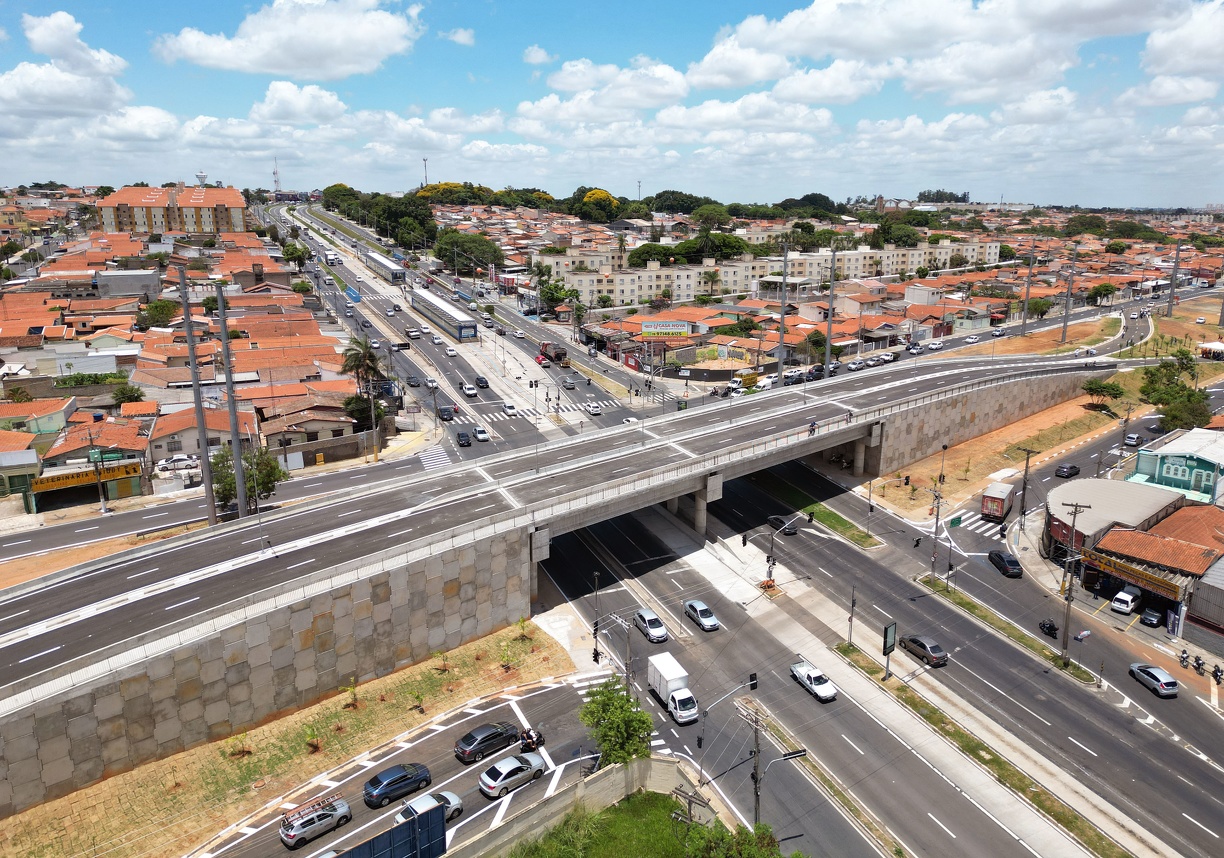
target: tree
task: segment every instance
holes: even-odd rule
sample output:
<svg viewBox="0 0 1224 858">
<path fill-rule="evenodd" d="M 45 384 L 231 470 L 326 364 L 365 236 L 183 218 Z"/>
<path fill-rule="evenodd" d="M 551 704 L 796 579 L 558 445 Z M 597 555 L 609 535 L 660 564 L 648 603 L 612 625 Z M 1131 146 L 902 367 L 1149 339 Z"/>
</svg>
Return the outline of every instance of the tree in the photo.
<svg viewBox="0 0 1224 858">
<path fill-rule="evenodd" d="M 179 305 L 169 300 L 158 299 L 150 302 L 143 307 L 137 314 L 137 325 L 145 329 L 153 327 L 165 327 L 180 310 Z"/>
<path fill-rule="evenodd" d="M 923 278 L 927 277 L 930 272 L 928 268 L 924 266 L 919 266 L 916 270 L 916 274 L 918 278 Z"/>
<path fill-rule="evenodd" d="M 202 308 L 207 316 L 217 313 L 219 301 L 215 295 L 208 295 L 203 298 L 201 302 Z M 226 304 L 227 310 L 228 308 L 228 304 Z"/>
<path fill-rule="evenodd" d="M 1010 261 L 1016 258 L 1017 254 L 1016 250 L 1012 246 L 1005 244 L 1001 244 L 999 251 L 999 257 L 1000 261 Z"/>
<path fill-rule="evenodd" d="M 678 247 L 668 247 L 654 243 L 645 243 L 631 251 L 628 257 L 628 266 L 632 268 L 645 267 L 648 261 L 658 261 L 663 267 L 672 264 L 685 264 L 684 256 L 677 255 Z"/>
<path fill-rule="evenodd" d="M 283 253 L 284 260 L 288 263 L 294 264 L 300 272 L 306 261 L 308 252 L 304 246 L 293 242 L 289 242 L 284 246 Z"/>
<path fill-rule="evenodd" d="M 781 847 L 770 826 L 763 823 L 750 828 L 740 824 L 732 833 L 722 826 L 690 826 L 686 854 L 702 858 L 782 858 Z M 803 858 L 802 853 L 795 851 L 789 858 Z"/>
<path fill-rule="evenodd" d="M 652 716 L 641 709 L 636 699 L 631 698 L 619 678 L 613 677 L 590 690 L 586 702 L 579 711 L 579 721 L 591 730 L 600 751 L 600 765 L 605 765 L 628 762 L 636 758 L 650 757 L 650 737 L 654 727 Z"/>
<path fill-rule="evenodd" d="M 498 245 L 482 235 L 467 234 L 451 229 L 444 229 L 438 236 L 434 248 L 434 255 L 445 262 L 451 262 L 457 269 L 457 273 L 473 274 L 477 267 L 483 267 L 486 271 L 494 265 L 501 265 L 504 260 L 504 254 Z"/>
<path fill-rule="evenodd" d="M 1092 287 L 1088 293 L 1088 299 L 1091 304 L 1096 305 L 1103 303 L 1111 296 L 1117 292 L 1117 288 L 1111 284 L 1107 283 L 1101 283 Z"/>
<path fill-rule="evenodd" d="M 1063 232 L 1067 236 L 1074 236 L 1086 233 L 1101 235 L 1105 234 L 1107 227 L 1107 221 L 1100 215 L 1078 214 L 1069 218 Z"/>
<path fill-rule="evenodd" d="M 720 282 L 720 272 L 716 269 L 703 271 L 701 277 L 703 281 L 708 288 L 708 296 L 713 296 Z"/>
<path fill-rule="evenodd" d="M 717 204 L 706 204 L 699 207 L 692 212 L 691 217 L 702 227 L 710 229 L 724 226 L 731 222 L 731 217 L 724 206 Z"/>
<path fill-rule="evenodd" d="M 596 296 L 596 302 L 598 307 L 602 309 L 611 307 L 614 303 L 614 299 L 612 295 L 602 293 Z"/>
<path fill-rule="evenodd" d="M 969 263 L 969 259 L 961 253 L 951 254 L 949 261 L 949 268 L 961 268 L 966 267 Z"/>
<path fill-rule="evenodd" d="M 33 401 L 34 397 L 23 387 L 17 385 L 7 389 L 6 396 L 8 401 L 16 403 L 28 403 Z"/>
<path fill-rule="evenodd" d="M 117 404 L 121 404 L 133 402 L 140 402 L 144 400 L 144 395 L 141 388 L 130 383 L 124 383 L 115 388 L 112 394 L 113 401 Z"/>
<path fill-rule="evenodd" d="M 1107 382 L 1097 379 L 1087 379 L 1082 386 L 1082 390 L 1091 398 L 1093 408 L 1104 411 L 1105 402 L 1117 400 L 1124 395 L 1124 391 L 1120 384 Z"/>
<path fill-rule="evenodd" d="M 116 190 L 111 186 L 107 185 L 97 186 L 95 194 L 97 198 L 104 198 L 113 194 Z"/>
<path fill-rule="evenodd" d="M 1119 240 L 1112 240 L 1106 244 L 1105 249 L 1104 247 L 1105 252 L 1114 255 L 1121 255 L 1125 253 L 1129 246 L 1125 241 Z"/>
<path fill-rule="evenodd" d="M 354 422 L 356 431 L 367 431 L 373 428 L 370 416 L 370 398 L 364 394 L 355 394 L 345 398 L 343 405 L 345 412 Z M 379 400 L 374 400 L 374 407 L 375 418 L 380 421 L 385 415 L 385 409 Z"/>
<path fill-rule="evenodd" d="M 289 475 L 281 466 L 278 460 L 264 447 L 248 448 L 242 451 L 248 511 L 255 511 L 257 500 L 266 500 L 272 496 L 278 483 L 287 479 Z M 226 444 L 211 459 L 214 493 L 216 502 L 224 507 L 237 498 L 237 490 L 232 447 Z"/>
<path fill-rule="evenodd" d="M 1034 298 L 1028 301 L 1027 309 L 1029 315 L 1042 320 L 1052 308 L 1052 302 L 1046 299 Z"/>
<path fill-rule="evenodd" d="M 353 375 L 361 389 L 365 391 L 371 383 L 383 380 L 385 376 L 382 367 L 378 350 L 374 349 L 368 337 L 362 335 L 351 338 L 342 355 L 341 373 Z"/>
<path fill-rule="evenodd" d="M 0 258 L 7 258 L 15 254 L 21 249 L 21 245 L 17 242 L 10 239 L 0 246 Z"/>
</svg>

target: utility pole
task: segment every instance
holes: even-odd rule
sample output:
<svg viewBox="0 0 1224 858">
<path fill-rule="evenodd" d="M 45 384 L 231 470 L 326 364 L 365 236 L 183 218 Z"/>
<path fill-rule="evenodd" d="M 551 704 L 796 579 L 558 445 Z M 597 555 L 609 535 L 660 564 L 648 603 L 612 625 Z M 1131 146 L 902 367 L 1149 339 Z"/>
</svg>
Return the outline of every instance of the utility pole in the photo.
<svg viewBox="0 0 1224 858">
<path fill-rule="evenodd" d="M 242 447 L 233 377 L 234 373 L 226 310 L 226 303 L 222 285 L 218 282 L 215 287 L 218 304 L 218 313 L 221 331 L 222 357 L 225 368 L 225 380 L 231 440 L 231 450 L 236 482 L 236 497 L 239 519 L 249 516 L 248 502 L 245 479 L 245 464 L 243 460 Z"/>
<path fill-rule="evenodd" d="M 600 661 L 600 657 L 598 637 L 600 612 L 599 611 L 599 581 L 600 573 L 598 569 L 594 569 L 595 594 L 595 617 L 593 627 L 594 642 L 593 659 L 597 665 Z"/>
<path fill-rule="evenodd" d="M 1021 506 L 1019 519 L 1022 532 L 1024 530 L 1026 518 L 1025 513 L 1028 498 L 1027 493 L 1030 457 L 1040 451 L 1025 448 L 1020 449 L 1026 455 L 1022 491 Z"/>
<path fill-rule="evenodd" d="M 754 731 L 753 768 L 751 779 L 753 783 L 754 803 L 754 826 L 759 825 L 761 820 L 760 807 L 760 800 L 762 775 L 760 767 L 761 751 L 760 741 L 761 727 L 761 717 L 758 712 L 746 709 L 741 709 L 741 717 L 751 725 Z"/>
<path fill-rule="evenodd" d="M 1028 316 L 1028 309 L 1035 256 L 1035 234 L 1031 235 L 1030 254 L 1022 311 L 1022 316 L 1020 334 L 1021 337 L 1025 336 L 1026 332 Z"/>
<path fill-rule="evenodd" d="M 1071 533 L 1068 548 L 1068 554 L 1064 566 L 1064 599 L 1065 603 L 1062 645 L 1062 659 L 1064 669 L 1070 665 L 1069 649 L 1071 610 L 1073 595 L 1073 569 L 1078 557 L 1076 542 L 1077 531 L 1076 527 L 1078 515 L 1081 511 L 1091 509 L 1091 505 L 1078 503 L 1062 503 L 1063 506 L 1072 508 Z"/>
<path fill-rule="evenodd" d="M 852 595 L 848 625 L 848 644 L 852 646 L 852 639 L 854 615 L 857 601 L 856 594 L 857 585 L 852 583 Z"/>
<path fill-rule="evenodd" d="M 832 336 L 834 287 L 836 272 L 836 247 L 832 246 L 831 251 L 830 278 L 828 295 L 825 354 L 824 361 L 824 377 L 829 378 L 832 359 Z"/>
<path fill-rule="evenodd" d="M 428 157 L 422 159 L 424 166 L 424 185 L 427 186 L 429 185 L 427 167 Z"/>
<path fill-rule="evenodd" d="M 1180 240 L 1176 245 L 1173 271 L 1171 276 L 1167 306 L 1167 317 L 1171 318 L 1173 314 L 1173 309 L 1175 301 L 1175 290 L 1177 285 L 1177 281 L 1180 258 Z"/>
<path fill-rule="evenodd" d="M 208 445 L 208 430 L 206 425 L 200 385 L 194 333 L 187 290 L 188 284 L 186 268 L 185 264 L 178 264 L 180 296 L 185 324 L 190 373 L 191 375 L 198 443 L 201 450 L 201 470 L 204 492 L 205 505 L 210 526 L 215 526 L 218 522 Z"/>
<path fill-rule="evenodd" d="M 1072 290 L 1075 274 L 1076 261 L 1078 257 L 1078 241 L 1073 246 L 1073 252 L 1064 309 L 1060 343 L 1066 343 L 1068 335 L 1069 318 L 1072 300 Z"/>
<path fill-rule="evenodd" d="M 87 434 L 90 445 L 90 453 L 89 458 L 93 460 L 93 465 L 98 489 L 100 504 L 100 510 L 101 514 L 105 515 L 109 514 L 106 498 L 104 484 L 101 473 L 101 453 L 95 445 L 91 429 L 87 427 Z"/>
</svg>

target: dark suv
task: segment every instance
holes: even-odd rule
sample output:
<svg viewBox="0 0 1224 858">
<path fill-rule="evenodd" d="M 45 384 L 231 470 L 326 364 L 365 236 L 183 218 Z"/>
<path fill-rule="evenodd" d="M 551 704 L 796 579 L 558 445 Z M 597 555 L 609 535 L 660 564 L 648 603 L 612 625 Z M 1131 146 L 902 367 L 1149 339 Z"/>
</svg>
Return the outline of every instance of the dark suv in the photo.
<svg viewBox="0 0 1224 858">
<path fill-rule="evenodd" d="M 374 776 L 363 786 L 363 799 L 370 808 L 384 807 L 392 801 L 417 790 L 429 787 L 432 781 L 429 770 L 424 764 L 409 763 L 394 766 Z"/>
<path fill-rule="evenodd" d="M 1013 578 L 1021 578 L 1023 574 L 1022 568 L 1017 558 L 1010 553 L 1000 550 L 991 550 L 988 554 L 988 560 L 993 565 L 1006 577 Z"/>
<path fill-rule="evenodd" d="M 502 721 L 479 725 L 456 742 L 454 752 L 457 758 L 465 763 L 479 761 L 487 755 L 501 750 L 519 741 L 520 733 L 518 726 L 511 722 Z"/>
</svg>

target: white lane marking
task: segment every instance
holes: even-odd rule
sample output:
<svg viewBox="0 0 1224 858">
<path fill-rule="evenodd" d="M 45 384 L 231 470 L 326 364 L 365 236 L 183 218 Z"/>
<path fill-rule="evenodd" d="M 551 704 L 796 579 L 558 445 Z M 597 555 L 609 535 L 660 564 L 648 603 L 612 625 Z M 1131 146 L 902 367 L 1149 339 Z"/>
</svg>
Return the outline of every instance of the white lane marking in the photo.
<svg viewBox="0 0 1224 858">
<path fill-rule="evenodd" d="M 856 744 L 843 734 L 841 734 L 842 738 L 853 748 L 861 755 L 865 755 L 864 753 Z"/>
<path fill-rule="evenodd" d="M 873 604 L 872 607 L 879 612 L 890 619 L 892 619 L 892 615 L 877 606 Z"/>
<path fill-rule="evenodd" d="M 363 510 L 359 507 L 358 509 L 352 510 L 347 511 L 339 513 L 335 516 L 338 518 L 359 513 Z"/>
<path fill-rule="evenodd" d="M 317 486 L 322 485 L 321 481 L 308 484 L 304 484 L 301 488 L 308 488 Z"/>
<path fill-rule="evenodd" d="M 16 613 L 0 618 L 0 622 L 15 618 L 24 614 L 29 613 L 29 609 L 25 609 Z"/>
<path fill-rule="evenodd" d="M 959 666 L 996 692 L 998 694 L 1025 711 L 1047 726 L 1052 726 L 1051 722 L 1046 720 L 1030 709 L 1026 707 L 975 672 L 966 668 L 963 663 Z"/>
<path fill-rule="evenodd" d="M 1219 835 L 1215 832 L 1209 829 L 1201 823 L 1183 812 L 1182 815 L 1188 820 L 1198 826 L 1204 831 L 1218 839 Z"/>
<path fill-rule="evenodd" d="M 1081 748 L 1096 757 L 1100 756 L 1099 755 L 1072 737 L 1068 736 L 1067 738 Z"/>
<path fill-rule="evenodd" d="M 166 516 L 169 515 L 169 512 L 161 512 L 142 516 L 142 519 L 148 519 Z"/>
<path fill-rule="evenodd" d="M 199 600 L 200 597 L 196 596 L 198 597 L 193 597 L 182 602 L 166 607 L 164 610 L 168 611 L 191 603 Z"/>
<path fill-rule="evenodd" d="M 83 528 L 78 529 L 73 532 L 77 533 L 81 533 L 99 529 L 97 525 L 89 527 Z"/>
<path fill-rule="evenodd" d="M 835 577 L 832 574 L 820 567 L 817 567 L 818 571 L 819 571 L 829 577 L 831 578 Z"/>
<path fill-rule="evenodd" d="M 19 664 L 50 654 L 62 648 L 62 646 L 57 646 L 52 648 L 19 660 Z"/>
<path fill-rule="evenodd" d="M 294 569 L 314 562 L 313 557 L 304 561 L 285 567 L 286 571 Z"/>
<path fill-rule="evenodd" d="M 5 548 L 23 544 L 31 542 L 33 540 L 27 539 L 14 542 L 6 543 L 0 546 L 1 547 Z"/>
<path fill-rule="evenodd" d="M 949 829 L 937 818 L 932 814 L 928 811 L 928 816 L 938 825 L 951 837 L 955 840 L 956 835 Z"/>
<path fill-rule="evenodd" d="M 154 567 L 141 572 L 140 572 L 127 576 L 127 580 L 129 580 L 149 574 L 153 572 L 159 571 L 160 567 Z"/>
</svg>

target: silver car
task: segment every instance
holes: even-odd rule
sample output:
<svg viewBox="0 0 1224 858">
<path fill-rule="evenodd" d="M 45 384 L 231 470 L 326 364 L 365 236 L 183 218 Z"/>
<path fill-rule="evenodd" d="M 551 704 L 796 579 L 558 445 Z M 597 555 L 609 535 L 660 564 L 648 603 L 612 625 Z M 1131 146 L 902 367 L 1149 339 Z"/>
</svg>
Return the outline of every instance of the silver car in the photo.
<svg viewBox="0 0 1224 858">
<path fill-rule="evenodd" d="M 479 789 L 486 796 L 491 798 L 504 796 L 517 787 L 542 776 L 545 766 L 544 759 L 539 754 L 527 752 L 504 758 L 496 762 L 483 772 L 479 780 Z"/>
<path fill-rule="evenodd" d="M 650 642 L 665 642 L 668 638 L 668 632 L 658 615 L 652 610 L 644 608 L 637 611 L 634 617 L 634 623 Z"/>
<path fill-rule="evenodd" d="M 1178 682 L 1174 677 L 1162 668 L 1147 663 L 1132 663 L 1129 668 L 1129 674 L 1158 696 L 1163 697 L 1175 697 L 1178 693 Z"/>
<path fill-rule="evenodd" d="M 687 600 L 683 606 L 685 615 L 692 619 L 703 631 L 711 631 L 719 629 L 720 625 L 712 610 L 701 600 Z"/>
</svg>

